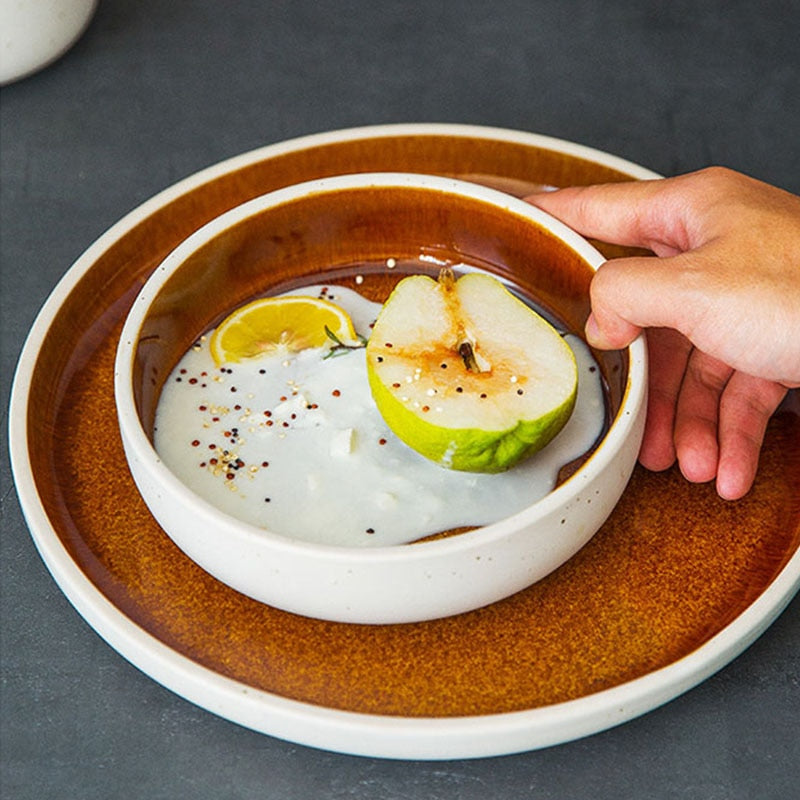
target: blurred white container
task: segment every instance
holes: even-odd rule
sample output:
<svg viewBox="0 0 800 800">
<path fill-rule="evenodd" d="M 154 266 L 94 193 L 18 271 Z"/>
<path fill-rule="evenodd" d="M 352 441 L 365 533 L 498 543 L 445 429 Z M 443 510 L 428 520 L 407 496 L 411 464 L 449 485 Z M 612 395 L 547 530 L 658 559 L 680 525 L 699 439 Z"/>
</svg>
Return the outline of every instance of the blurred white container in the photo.
<svg viewBox="0 0 800 800">
<path fill-rule="evenodd" d="M 62 56 L 82 35 L 94 13 L 99 0 L 0 0 L 0 85 L 5 85 L 38 71 Z"/>
</svg>

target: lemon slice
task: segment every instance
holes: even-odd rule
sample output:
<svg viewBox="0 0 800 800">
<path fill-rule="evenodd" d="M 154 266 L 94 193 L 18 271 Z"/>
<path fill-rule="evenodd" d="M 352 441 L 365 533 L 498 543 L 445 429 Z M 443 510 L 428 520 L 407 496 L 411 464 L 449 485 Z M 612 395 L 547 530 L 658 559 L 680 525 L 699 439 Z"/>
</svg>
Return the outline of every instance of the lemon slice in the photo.
<svg viewBox="0 0 800 800">
<path fill-rule="evenodd" d="M 356 335 L 351 319 L 343 309 L 327 300 L 309 296 L 292 295 L 279 297 L 262 298 L 243 305 L 230 314 L 215 330 L 210 341 L 210 352 L 216 364 L 239 362 L 275 352 L 296 352 L 308 348 L 320 347 L 335 340 L 345 343 L 356 341 Z"/>
</svg>

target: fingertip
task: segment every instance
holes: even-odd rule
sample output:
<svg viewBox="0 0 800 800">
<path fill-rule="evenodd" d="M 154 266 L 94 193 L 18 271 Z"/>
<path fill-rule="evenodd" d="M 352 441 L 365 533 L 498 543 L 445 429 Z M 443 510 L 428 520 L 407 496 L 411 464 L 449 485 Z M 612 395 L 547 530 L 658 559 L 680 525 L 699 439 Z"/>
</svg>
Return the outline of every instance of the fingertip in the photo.
<svg viewBox="0 0 800 800">
<path fill-rule="evenodd" d="M 594 314 L 590 313 L 585 325 L 585 334 L 587 341 L 591 346 L 601 350 L 612 349 L 609 345 L 599 326 L 596 318 Z"/>
<path fill-rule="evenodd" d="M 741 499 L 749 492 L 753 485 L 757 469 L 757 455 L 749 458 L 744 456 L 734 457 L 723 455 L 719 465 L 716 484 L 717 492 L 721 498 L 732 501 Z"/>
<path fill-rule="evenodd" d="M 524 197 L 525 201 L 560 219 L 583 235 L 622 245 L 647 247 L 650 236 L 648 232 L 642 230 L 643 222 L 649 221 L 651 215 L 645 213 L 654 195 L 663 190 L 664 179 L 650 181 L 636 180 L 581 186 L 570 186 L 548 191 L 537 192 Z"/>
<path fill-rule="evenodd" d="M 593 347 L 600 350 L 612 350 L 621 349 L 627 346 L 641 333 L 641 329 L 628 323 L 621 319 L 610 321 L 606 321 L 601 325 L 596 314 L 591 312 L 586 322 L 584 331 L 587 342 Z"/>
<path fill-rule="evenodd" d="M 649 471 L 660 472 L 670 468 L 675 462 L 675 453 L 671 443 L 666 442 L 650 443 L 643 443 L 638 457 L 639 463 Z"/>
<path fill-rule="evenodd" d="M 674 414 L 674 405 L 667 402 L 659 402 L 659 396 L 651 393 L 648 403 L 646 422 L 638 459 L 642 466 L 651 471 L 659 472 L 669 468 L 676 462 L 676 453 L 673 436 Z"/>
<path fill-rule="evenodd" d="M 782 385 L 737 372 L 732 375 L 720 400 L 720 455 L 717 479 L 717 489 L 720 496 L 729 500 L 737 500 L 745 496 L 751 489 L 756 479 L 761 449 L 768 421 L 786 395 L 786 388 Z"/>
<path fill-rule="evenodd" d="M 525 196 L 523 200 L 549 213 L 556 215 L 556 212 L 572 201 L 579 192 L 581 187 L 566 187 L 554 189 L 544 189 Z"/>
<path fill-rule="evenodd" d="M 708 483 L 716 478 L 716 471 L 710 464 L 685 460 L 679 461 L 680 468 L 683 475 L 689 482 L 697 484 Z"/>
<path fill-rule="evenodd" d="M 678 460 L 681 472 L 687 480 L 693 483 L 706 483 L 711 481 L 717 476 L 718 468 L 718 449 L 715 442 L 709 441 L 704 444 L 700 442 L 695 442 L 689 445 L 685 445 L 678 448 Z"/>
<path fill-rule="evenodd" d="M 729 501 L 735 501 L 744 497 L 750 490 L 752 486 L 752 481 L 738 477 L 726 476 L 718 475 L 716 485 L 718 495 L 723 499 Z"/>
</svg>

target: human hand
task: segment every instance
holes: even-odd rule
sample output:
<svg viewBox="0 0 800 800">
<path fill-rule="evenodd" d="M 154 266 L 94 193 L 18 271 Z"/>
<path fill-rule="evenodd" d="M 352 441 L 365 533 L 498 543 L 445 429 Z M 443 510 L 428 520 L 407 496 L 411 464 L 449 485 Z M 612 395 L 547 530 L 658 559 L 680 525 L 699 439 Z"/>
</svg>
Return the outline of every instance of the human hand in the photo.
<svg viewBox="0 0 800 800">
<path fill-rule="evenodd" d="M 790 388 L 800 386 L 800 197 L 723 168 L 715 167 L 669 179 L 568 188 L 525 198 L 583 234 L 602 241 L 648 249 L 657 255 L 609 260 L 599 269 L 591 284 L 592 312 L 585 328 L 589 343 L 603 350 L 625 347 L 646 327 L 651 368 L 647 420 L 639 461 L 648 469 L 663 470 L 677 461 L 687 479 L 701 483 L 716 478 L 717 492 L 725 499 L 736 499 L 747 493 L 755 477 L 760 449 L 768 420 Z"/>
</svg>

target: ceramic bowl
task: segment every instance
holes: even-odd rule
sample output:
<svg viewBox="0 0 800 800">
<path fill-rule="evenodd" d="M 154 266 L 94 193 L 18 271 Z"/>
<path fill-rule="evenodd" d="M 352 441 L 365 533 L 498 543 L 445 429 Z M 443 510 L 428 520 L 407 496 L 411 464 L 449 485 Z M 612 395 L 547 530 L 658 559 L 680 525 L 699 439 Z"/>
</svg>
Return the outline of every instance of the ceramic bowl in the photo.
<svg viewBox="0 0 800 800">
<path fill-rule="evenodd" d="M 77 42 L 91 21 L 99 0 L 29 0 L 23 3 L 16 0 L 0 0 L 0 86 L 8 84 L 32 74 L 49 65 L 62 56 Z"/>
<path fill-rule="evenodd" d="M 636 460 L 644 424 L 647 364 L 644 343 L 640 338 L 624 351 L 596 355 L 607 386 L 608 425 L 589 456 L 563 471 L 556 489 L 520 512 L 492 524 L 415 544 L 367 548 L 301 542 L 233 519 L 187 488 L 160 460 L 153 446 L 154 413 L 167 376 L 194 341 L 234 308 L 253 297 L 351 275 L 354 265 L 373 265 L 373 291 L 385 297 L 403 272 L 430 271 L 430 263 L 475 263 L 518 288 L 574 332 L 581 332 L 589 310 L 589 282 L 604 258 L 576 233 L 520 199 L 476 184 L 441 177 L 396 173 L 368 173 L 325 178 L 284 188 L 253 199 L 208 222 L 178 246 L 153 273 L 134 302 L 121 335 L 115 368 L 115 394 L 121 434 L 130 471 L 142 496 L 159 525 L 190 558 L 222 582 L 263 603 L 306 616 L 351 623 L 400 623 L 445 617 L 488 605 L 531 585 L 563 564 L 593 536 L 614 508 L 627 483 Z"/>
</svg>

